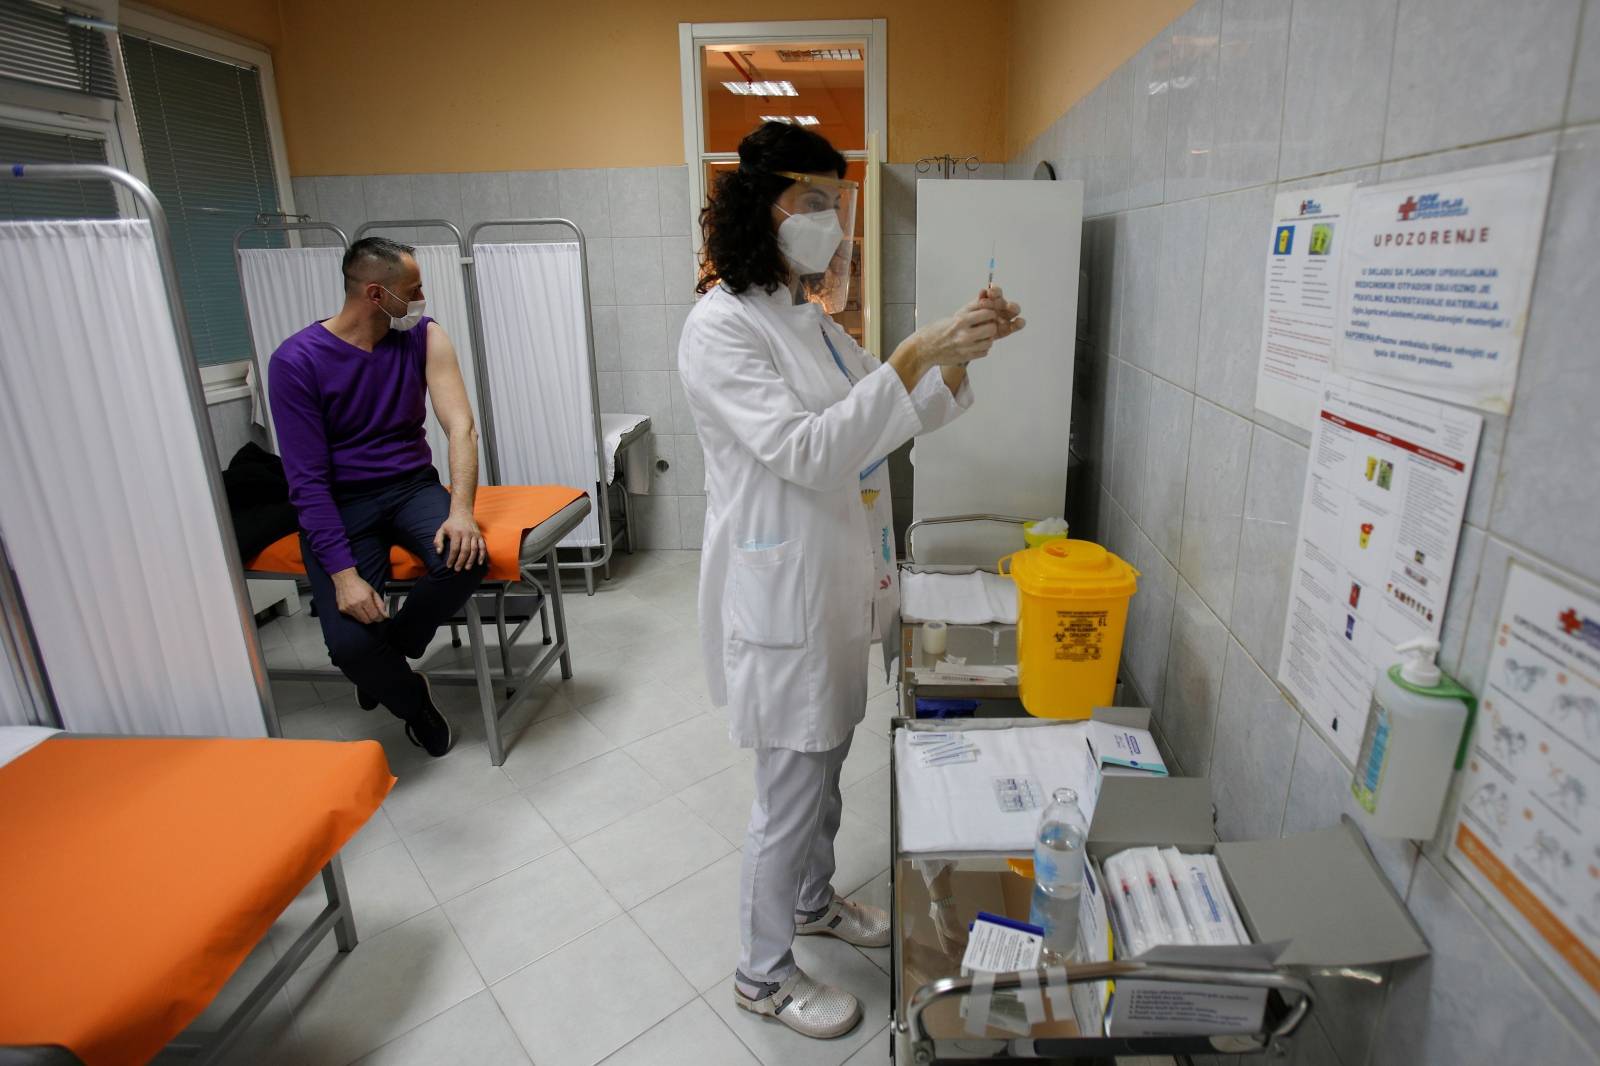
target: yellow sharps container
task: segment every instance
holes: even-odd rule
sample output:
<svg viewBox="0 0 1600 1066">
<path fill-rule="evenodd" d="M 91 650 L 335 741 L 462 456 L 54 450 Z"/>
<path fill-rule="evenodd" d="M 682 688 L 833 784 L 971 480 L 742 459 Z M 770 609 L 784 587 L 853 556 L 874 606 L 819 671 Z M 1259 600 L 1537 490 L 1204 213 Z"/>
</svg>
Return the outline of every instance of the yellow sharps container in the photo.
<svg viewBox="0 0 1600 1066">
<path fill-rule="evenodd" d="M 1094 707 L 1112 705 L 1129 604 L 1139 572 L 1121 558 L 1092 542 L 1068 539 L 1050 542 L 1000 559 L 1000 571 L 1013 577 L 1019 590 L 1018 648 L 1020 699 L 1027 712 L 1036 717 L 1088 719 Z"/>
</svg>

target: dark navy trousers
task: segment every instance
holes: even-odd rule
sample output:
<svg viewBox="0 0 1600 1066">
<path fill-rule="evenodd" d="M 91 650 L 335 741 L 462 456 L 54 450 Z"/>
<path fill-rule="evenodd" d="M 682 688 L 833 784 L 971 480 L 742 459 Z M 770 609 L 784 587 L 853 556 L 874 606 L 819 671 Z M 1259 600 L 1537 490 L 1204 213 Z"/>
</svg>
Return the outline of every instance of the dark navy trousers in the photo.
<svg viewBox="0 0 1600 1066">
<path fill-rule="evenodd" d="M 399 717 L 408 719 L 421 705 L 425 694 L 420 679 L 413 674 L 406 658 L 420 658 L 440 626 L 456 615 L 480 583 L 487 569 L 486 563 L 456 572 L 434 551 L 433 539 L 449 513 L 450 497 L 433 467 L 353 489 L 335 490 L 335 498 L 360 576 L 382 597 L 390 575 L 390 547 L 397 544 L 420 557 L 427 570 L 391 618 L 368 626 L 339 612 L 333 580 L 317 560 L 302 533 L 302 554 L 330 660 L 360 689 Z"/>
</svg>

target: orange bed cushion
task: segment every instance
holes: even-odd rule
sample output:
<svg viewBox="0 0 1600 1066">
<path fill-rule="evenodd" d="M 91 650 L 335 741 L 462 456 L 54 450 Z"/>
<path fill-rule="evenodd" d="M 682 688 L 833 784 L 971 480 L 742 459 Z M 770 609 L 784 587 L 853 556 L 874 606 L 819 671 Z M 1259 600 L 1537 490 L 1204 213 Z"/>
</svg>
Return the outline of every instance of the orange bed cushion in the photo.
<svg viewBox="0 0 1600 1066">
<path fill-rule="evenodd" d="M 488 581 L 517 581 L 520 577 L 520 555 L 522 539 L 525 534 L 585 495 L 583 491 L 563 486 L 481 486 L 475 498 L 474 514 L 484 535 L 489 557 Z M 276 574 L 305 574 L 298 533 L 279 539 L 246 564 L 246 570 Z M 391 579 L 396 580 L 414 580 L 423 576 L 426 570 L 417 556 L 397 546 L 391 550 Z"/>
<path fill-rule="evenodd" d="M 150 738 L 88 739 L 56 736 L 0 768 L 0 852 L 6 872 L 0 935 L 0 1045 L 64 1045 L 90 1066 L 146 1062 L 199 1015 L 298 893 L 375 812 L 395 782 L 377 742 Z"/>
</svg>

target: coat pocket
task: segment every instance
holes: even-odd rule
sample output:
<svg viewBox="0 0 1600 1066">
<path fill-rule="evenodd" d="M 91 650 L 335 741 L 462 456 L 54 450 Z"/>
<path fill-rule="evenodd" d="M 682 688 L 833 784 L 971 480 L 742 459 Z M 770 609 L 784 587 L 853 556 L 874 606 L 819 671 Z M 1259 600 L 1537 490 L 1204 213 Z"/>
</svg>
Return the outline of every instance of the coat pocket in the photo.
<svg viewBox="0 0 1600 1066">
<path fill-rule="evenodd" d="M 784 648 L 804 647 L 807 642 L 807 620 L 802 543 L 797 538 L 766 549 L 738 549 L 733 551 L 729 635 L 734 639 L 760 646 Z"/>
</svg>

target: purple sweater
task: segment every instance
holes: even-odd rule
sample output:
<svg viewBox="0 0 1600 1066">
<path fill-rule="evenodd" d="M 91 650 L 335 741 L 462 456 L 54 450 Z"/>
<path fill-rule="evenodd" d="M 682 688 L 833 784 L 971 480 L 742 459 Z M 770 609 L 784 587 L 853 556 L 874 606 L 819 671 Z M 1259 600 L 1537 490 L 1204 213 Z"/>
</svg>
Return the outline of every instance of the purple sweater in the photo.
<svg viewBox="0 0 1600 1066">
<path fill-rule="evenodd" d="M 421 470 L 433 462 L 425 434 L 426 340 L 430 318 L 425 317 L 410 331 L 391 330 L 369 353 L 337 337 L 317 321 L 285 340 L 272 356 L 268 369 L 270 404 L 291 498 L 312 551 L 329 575 L 355 565 L 334 494 L 370 482 Z"/>
</svg>

